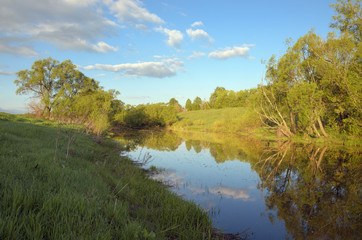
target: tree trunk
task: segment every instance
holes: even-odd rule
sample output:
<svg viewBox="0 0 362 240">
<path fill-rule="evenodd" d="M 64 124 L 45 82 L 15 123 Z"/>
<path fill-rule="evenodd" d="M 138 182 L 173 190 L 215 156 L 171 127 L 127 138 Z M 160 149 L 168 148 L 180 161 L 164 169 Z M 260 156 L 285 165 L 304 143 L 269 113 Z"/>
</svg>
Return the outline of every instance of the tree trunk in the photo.
<svg viewBox="0 0 362 240">
<path fill-rule="evenodd" d="M 320 117 L 318 117 L 317 120 L 321 131 L 324 136 L 324 137 L 328 137 L 328 135 L 325 131 L 323 126 L 323 122 L 322 124 Z"/>
<path fill-rule="evenodd" d="M 291 110 L 290 112 L 290 116 L 292 127 L 292 131 L 295 135 L 297 132 L 297 128 L 295 120 L 295 116 L 293 112 Z"/>
<path fill-rule="evenodd" d="M 312 127 L 314 131 L 318 137 L 322 137 L 321 136 L 317 129 L 315 125 L 315 122 L 314 124 L 313 122 Z"/>
</svg>

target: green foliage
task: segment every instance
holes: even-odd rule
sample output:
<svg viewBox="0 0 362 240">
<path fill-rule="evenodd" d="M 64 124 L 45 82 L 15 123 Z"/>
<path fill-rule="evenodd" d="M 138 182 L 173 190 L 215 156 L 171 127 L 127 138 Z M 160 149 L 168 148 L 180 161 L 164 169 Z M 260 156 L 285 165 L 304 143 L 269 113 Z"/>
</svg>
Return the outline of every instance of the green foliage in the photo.
<svg viewBox="0 0 362 240">
<path fill-rule="evenodd" d="M 186 103 L 185 104 L 185 108 L 187 111 L 191 111 L 192 109 L 192 103 L 190 99 L 187 99 Z"/>
<path fill-rule="evenodd" d="M 361 42 L 362 38 L 362 13 L 361 0 L 337 0 L 337 3 L 330 5 L 337 11 L 337 15 L 332 17 L 334 21 L 331 25 L 332 29 L 333 28 L 339 29 L 342 33 L 346 33 L 346 32 L 350 34 L 354 37 L 356 41 Z"/>
<path fill-rule="evenodd" d="M 182 112 L 183 110 L 182 106 L 180 105 L 178 101 L 174 98 L 171 98 L 168 104 L 168 105 L 173 107 L 175 108 L 177 112 Z"/>
<path fill-rule="evenodd" d="M 193 102 L 191 106 L 191 109 L 194 110 L 200 110 L 201 108 L 202 101 L 200 97 L 196 97 Z"/>
<path fill-rule="evenodd" d="M 362 46 L 360 41 L 361 27 L 361 19 L 358 14 L 361 14 L 362 9 L 359 1 L 340 1 L 333 5 L 337 11 L 338 15 L 334 17 L 335 22 L 331 26 L 341 29 L 341 35 L 330 33 L 325 41 L 312 31 L 297 40 L 295 44 L 289 46 L 285 54 L 278 59 L 273 56 L 268 62 L 266 76 L 266 86 L 262 85 L 259 89 L 260 93 L 255 100 L 259 103 L 258 111 L 265 119 L 265 123 L 273 127 L 277 127 L 285 136 L 290 137 L 299 133 L 316 137 L 329 137 L 326 129 L 331 132 L 338 131 L 345 134 L 362 135 L 362 110 L 361 106 L 362 92 L 362 64 L 360 60 L 362 55 Z"/>
<path fill-rule="evenodd" d="M 59 83 L 60 77 L 60 65 L 58 61 L 53 59 L 49 57 L 48 59 L 39 60 L 34 62 L 31 70 L 25 70 L 17 72 L 17 79 L 13 82 L 19 87 L 16 91 L 17 94 L 33 94 L 35 98 L 39 98 L 44 108 L 43 112 L 49 117 L 52 109 L 56 103 L 57 97 L 58 92 L 61 87 Z"/>
<path fill-rule="evenodd" d="M 100 89 L 89 94 L 83 95 L 79 95 L 74 98 L 74 102 L 71 109 L 72 109 L 71 113 L 74 115 L 70 117 L 73 117 L 85 125 L 89 129 L 91 129 L 95 134 L 99 135 L 110 127 L 110 113 L 115 110 L 112 107 L 112 101 L 114 98 L 113 92 L 110 91 L 108 92 Z"/>
<path fill-rule="evenodd" d="M 123 110 L 123 103 L 116 99 L 118 92 L 114 90 L 104 91 L 95 80 L 87 77 L 82 73 L 76 69 L 76 67 L 70 60 L 66 60 L 61 63 L 59 61 L 49 58 L 35 61 L 31 70 L 25 70 L 17 72 L 17 78 L 14 82 L 18 87 L 17 94 L 32 94 L 38 98 L 43 109 L 42 112 L 47 118 L 55 118 L 59 120 L 66 121 L 75 122 L 83 124 L 90 130 L 98 135 L 108 129 L 115 114 Z"/>
<path fill-rule="evenodd" d="M 209 101 L 210 107 L 216 109 L 226 108 L 231 107 L 246 107 L 249 102 L 248 100 L 255 90 L 256 89 L 245 90 L 241 90 L 237 92 L 236 92 L 232 90 L 226 90 L 225 88 L 221 87 L 217 87 L 211 95 Z"/>
<path fill-rule="evenodd" d="M 175 107 L 168 104 L 158 103 L 156 104 L 151 104 L 132 106 L 128 106 L 124 111 L 120 113 L 115 116 L 115 123 L 131 128 L 138 128 L 161 127 L 165 127 L 170 125 L 177 121 L 177 111 Z"/>
</svg>

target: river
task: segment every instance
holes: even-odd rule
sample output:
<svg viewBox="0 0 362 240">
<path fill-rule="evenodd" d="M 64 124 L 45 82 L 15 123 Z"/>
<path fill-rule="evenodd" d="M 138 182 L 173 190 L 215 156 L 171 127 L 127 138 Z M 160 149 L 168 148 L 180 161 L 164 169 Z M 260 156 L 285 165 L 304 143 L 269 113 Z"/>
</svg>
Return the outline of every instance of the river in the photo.
<svg viewBox="0 0 362 240">
<path fill-rule="evenodd" d="M 171 190 L 185 199 L 193 201 L 207 211 L 218 229 L 228 233 L 238 233 L 243 237 L 249 239 L 361 239 L 362 220 L 361 189 L 362 176 L 361 151 L 354 149 L 331 148 L 331 146 L 297 145 L 290 142 L 269 142 L 242 136 L 206 133 L 178 133 L 162 131 L 163 132 L 139 132 L 119 135 L 115 139 L 128 147 L 128 157 L 148 168 L 153 166 L 163 170 L 150 176 L 168 185 Z"/>
</svg>

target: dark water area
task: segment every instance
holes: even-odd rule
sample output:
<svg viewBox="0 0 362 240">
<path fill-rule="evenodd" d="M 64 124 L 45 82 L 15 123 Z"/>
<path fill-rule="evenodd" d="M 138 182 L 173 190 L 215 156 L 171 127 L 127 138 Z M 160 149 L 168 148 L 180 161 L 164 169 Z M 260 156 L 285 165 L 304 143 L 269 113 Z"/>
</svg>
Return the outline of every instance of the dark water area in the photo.
<svg viewBox="0 0 362 240">
<path fill-rule="evenodd" d="M 171 190 L 185 199 L 193 201 L 201 206 L 207 212 L 217 228 L 228 233 L 238 233 L 249 239 L 361 239 L 362 223 L 362 167 L 361 150 L 334 148 L 330 146 L 298 145 L 288 142 L 268 142 L 241 136 L 203 133 L 141 132 L 119 135 L 115 139 L 127 146 L 129 157 L 146 168 L 153 166 L 164 170 L 150 176 L 170 186 Z"/>
</svg>

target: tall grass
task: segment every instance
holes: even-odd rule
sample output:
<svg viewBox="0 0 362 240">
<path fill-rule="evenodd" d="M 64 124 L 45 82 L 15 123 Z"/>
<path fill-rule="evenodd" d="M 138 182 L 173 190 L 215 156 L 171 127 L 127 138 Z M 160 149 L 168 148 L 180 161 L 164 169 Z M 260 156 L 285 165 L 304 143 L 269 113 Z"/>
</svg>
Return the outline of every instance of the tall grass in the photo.
<svg viewBox="0 0 362 240">
<path fill-rule="evenodd" d="M 68 140 L 65 131 L 60 133 L 56 161 L 54 162 L 55 141 L 57 136 L 57 123 L 24 116 L 0 113 L 0 239 L 201 239 L 218 238 L 212 234 L 212 225 L 206 213 L 193 203 L 184 201 L 157 182 L 148 178 L 143 170 L 134 166 L 129 159 L 120 157 L 121 146 L 109 140 L 105 140 L 101 143 L 92 140 L 90 136 L 79 134 L 70 147 L 68 161 L 65 161 Z M 77 126 L 62 126 L 72 129 L 77 132 Z"/>
</svg>

